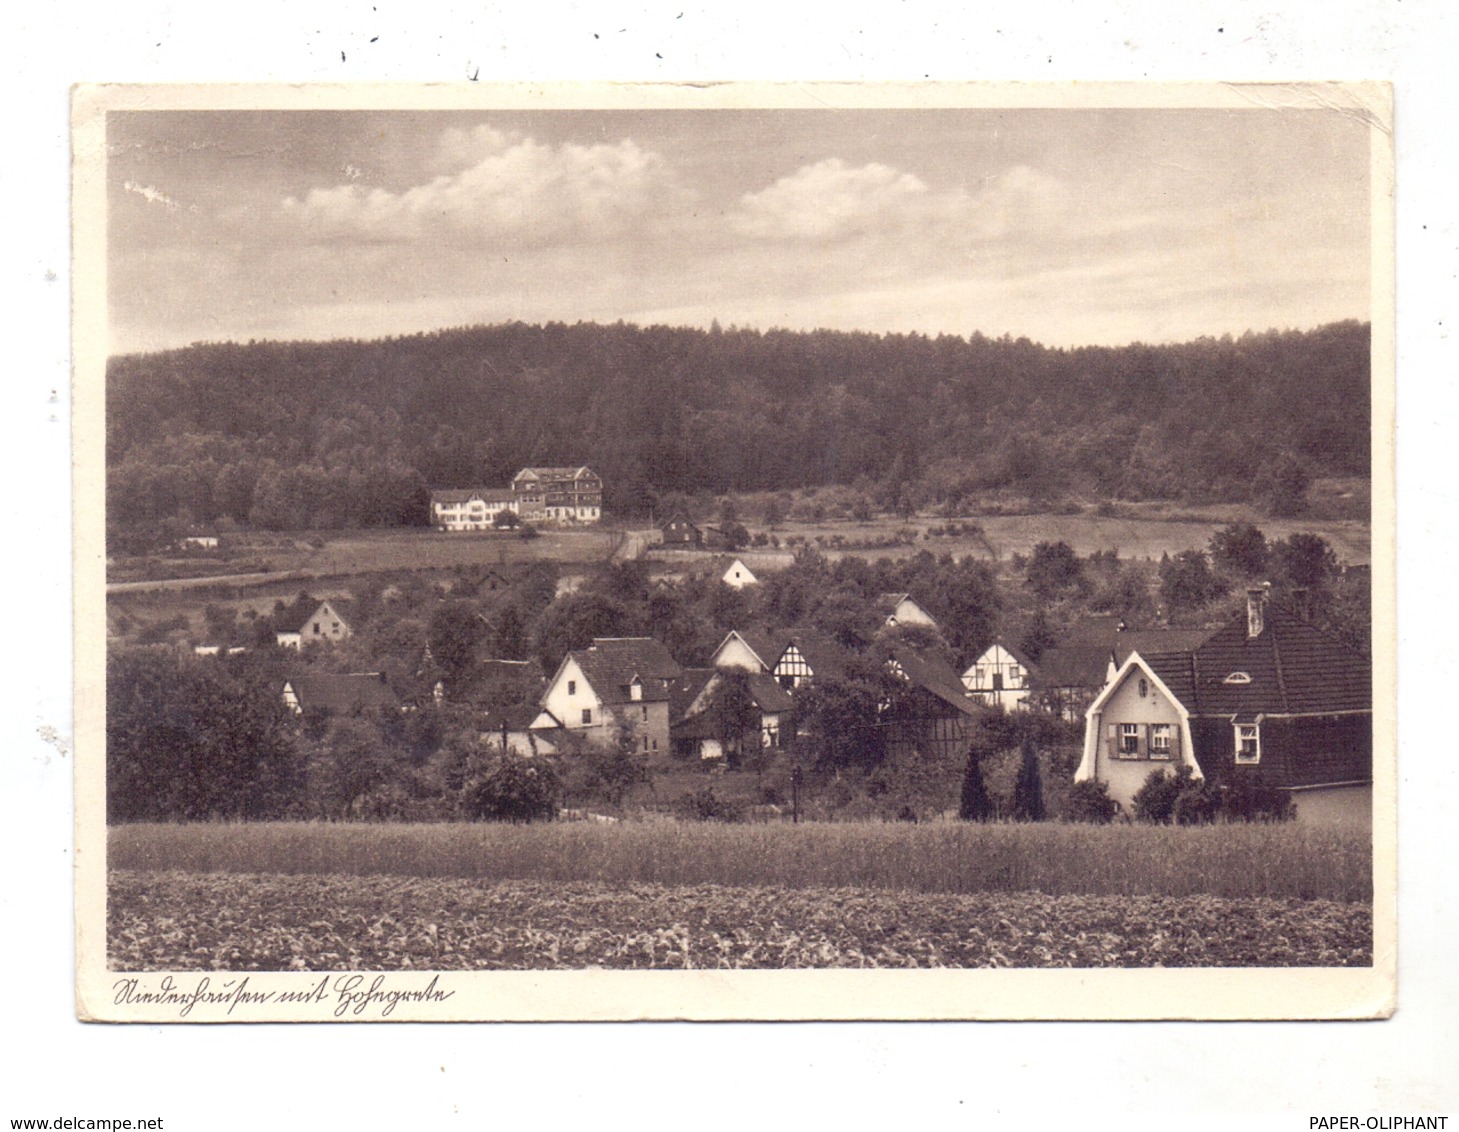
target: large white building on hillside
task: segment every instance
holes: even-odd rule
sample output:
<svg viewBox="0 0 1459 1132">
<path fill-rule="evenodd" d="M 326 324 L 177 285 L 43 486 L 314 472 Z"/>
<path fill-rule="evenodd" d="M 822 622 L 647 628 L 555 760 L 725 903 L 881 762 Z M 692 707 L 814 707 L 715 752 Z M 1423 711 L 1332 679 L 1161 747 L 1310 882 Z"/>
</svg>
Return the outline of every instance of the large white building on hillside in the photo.
<svg viewBox="0 0 1459 1132">
<path fill-rule="evenodd" d="M 451 531 L 483 530 L 495 527 L 504 511 L 523 521 L 556 523 L 564 525 L 593 524 L 601 519 L 602 481 L 594 472 L 584 467 L 527 467 L 518 472 L 507 489 L 473 488 L 432 491 L 430 503 L 430 522 L 437 529 Z"/>
</svg>

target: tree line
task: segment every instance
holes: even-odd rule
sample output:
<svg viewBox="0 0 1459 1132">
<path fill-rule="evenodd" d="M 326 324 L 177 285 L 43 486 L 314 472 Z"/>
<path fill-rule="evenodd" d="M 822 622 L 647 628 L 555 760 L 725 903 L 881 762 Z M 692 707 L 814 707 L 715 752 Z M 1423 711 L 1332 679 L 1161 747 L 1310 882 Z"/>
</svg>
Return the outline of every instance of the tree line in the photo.
<svg viewBox="0 0 1459 1132">
<path fill-rule="evenodd" d="M 621 514 L 645 514 L 665 492 L 722 493 L 871 483 L 893 508 L 904 500 L 949 505 L 980 491 L 1007 488 L 1048 500 L 1069 491 L 1104 498 L 1257 501 L 1275 514 L 1299 506 L 1306 481 L 1321 474 L 1367 475 L 1369 463 L 1369 325 L 1346 321 L 1305 332 L 1272 332 L 1157 346 L 1047 348 L 1026 339 L 833 332 L 514 323 L 371 341 L 223 343 L 109 359 L 107 445 L 109 519 L 118 532 L 166 520 L 285 529 L 425 524 L 431 487 L 502 485 L 523 465 L 587 463 L 604 476 L 606 508 Z"/>
</svg>

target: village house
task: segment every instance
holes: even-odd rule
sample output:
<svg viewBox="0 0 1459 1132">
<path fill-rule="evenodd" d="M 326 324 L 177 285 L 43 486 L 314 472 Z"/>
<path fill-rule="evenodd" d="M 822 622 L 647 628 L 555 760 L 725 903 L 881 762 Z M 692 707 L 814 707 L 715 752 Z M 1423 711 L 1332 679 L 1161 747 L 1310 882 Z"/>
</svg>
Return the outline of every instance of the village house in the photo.
<svg viewBox="0 0 1459 1132">
<path fill-rule="evenodd" d="M 347 639 L 351 634 L 351 630 L 335 603 L 325 599 L 310 611 L 310 603 L 297 603 L 293 609 L 275 615 L 274 629 L 276 642 L 281 647 L 299 649 L 310 643 L 328 643 Z"/>
<path fill-rule="evenodd" d="M 331 715 L 336 716 L 358 715 L 368 711 L 395 711 L 400 709 L 401 701 L 388 684 L 383 673 L 365 673 L 336 674 L 320 673 L 291 677 L 282 682 L 281 697 L 284 705 L 295 714 L 309 716 Z"/>
<path fill-rule="evenodd" d="M 884 619 L 884 627 L 907 626 L 918 626 L 935 629 L 939 627 L 937 620 L 906 593 L 883 593 L 876 600 L 877 611 Z"/>
<path fill-rule="evenodd" d="M 703 534 L 700 529 L 681 514 L 677 514 L 661 526 L 662 542 L 666 547 L 677 548 L 698 547 L 703 543 Z"/>
<path fill-rule="evenodd" d="M 920 753 L 951 760 L 965 754 L 983 710 L 971 700 L 955 670 L 932 654 L 903 647 L 890 649 L 885 667 L 903 686 L 901 692 L 893 696 L 883 706 L 878 720 L 885 731 L 887 755 L 909 755 Z"/>
<path fill-rule="evenodd" d="M 962 674 L 961 681 L 971 697 L 983 704 L 1002 707 L 1006 710 L 1027 710 L 1035 668 L 1016 648 L 1001 641 L 995 641 Z"/>
<path fill-rule="evenodd" d="M 730 630 L 711 656 L 710 664 L 714 669 L 727 670 L 741 670 L 754 673 L 771 673 L 785 649 L 787 641 L 768 634 L 750 631 Z"/>
<path fill-rule="evenodd" d="M 790 718 L 794 705 L 789 695 L 766 672 L 747 672 L 742 669 L 687 669 L 674 686 L 671 698 L 671 749 L 680 756 L 710 760 L 726 759 L 732 761 L 752 747 L 763 749 L 778 748 L 790 734 Z M 744 688 L 754 721 L 741 735 L 727 736 L 723 724 L 713 709 L 716 697 L 736 677 L 744 680 Z"/>
<path fill-rule="evenodd" d="M 1032 682 L 1033 690 L 1028 702 L 1071 722 L 1081 722 L 1090 704 L 1109 683 L 1131 652 L 1138 648 L 1147 653 L 1192 650 L 1212 634 L 1210 629 L 1177 629 L 1133 630 L 1118 616 L 1087 618 L 1062 641 L 1041 654 Z"/>
<path fill-rule="evenodd" d="M 758 579 L 740 559 L 736 558 L 729 563 L 720 577 L 721 581 L 735 590 L 758 584 Z"/>
<path fill-rule="evenodd" d="M 1106 782 L 1111 797 L 1127 808 L 1153 768 L 1188 766 L 1193 776 L 1221 786 L 1248 784 L 1287 791 L 1293 797 L 1299 821 L 1366 823 L 1371 821 L 1372 741 L 1371 668 L 1363 658 L 1309 624 L 1295 608 L 1269 600 L 1264 589 L 1252 589 L 1244 613 L 1191 650 L 1161 653 L 1132 651 L 1087 711 L 1084 751 L 1075 779 Z"/>
<path fill-rule="evenodd" d="M 837 679 L 844 673 L 848 651 L 831 638 L 823 635 L 802 633 L 793 635 L 784 646 L 777 660 L 772 663 L 770 671 L 782 688 L 792 692 L 808 686 L 818 679 Z"/>
<path fill-rule="evenodd" d="M 530 724 L 533 731 L 550 732 L 555 726 L 604 748 L 616 742 L 622 730 L 632 731 L 636 746 L 645 753 L 669 750 L 669 704 L 671 688 L 683 672 L 663 644 L 651 638 L 599 638 L 587 649 L 567 653 L 539 701 L 542 714 Z"/>
</svg>

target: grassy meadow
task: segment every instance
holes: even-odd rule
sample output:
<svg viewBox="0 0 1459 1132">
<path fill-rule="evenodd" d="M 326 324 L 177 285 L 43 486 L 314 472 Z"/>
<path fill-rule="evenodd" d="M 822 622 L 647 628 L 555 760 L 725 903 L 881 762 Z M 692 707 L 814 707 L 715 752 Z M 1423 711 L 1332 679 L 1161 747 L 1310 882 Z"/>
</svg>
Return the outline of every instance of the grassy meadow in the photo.
<svg viewBox="0 0 1459 1132">
<path fill-rule="evenodd" d="M 1371 845 L 1367 833 L 1290 824 L 1193 827 L 938 823 L 844 823 L 729 825 L 664 820 L 610 824 L 579 822 L 523 826 L 487 823 L 397 824 L 130 824 L 110 829 L 109 867 L 117 871 L 468 879 L 480 881 L 585 882 L 602 885 L 773 887 L 777 889 L 859 889 L 924 894 L 1035 893 L 1056 896 L 1223 897 L 1371 902 Z"/>
</svg>

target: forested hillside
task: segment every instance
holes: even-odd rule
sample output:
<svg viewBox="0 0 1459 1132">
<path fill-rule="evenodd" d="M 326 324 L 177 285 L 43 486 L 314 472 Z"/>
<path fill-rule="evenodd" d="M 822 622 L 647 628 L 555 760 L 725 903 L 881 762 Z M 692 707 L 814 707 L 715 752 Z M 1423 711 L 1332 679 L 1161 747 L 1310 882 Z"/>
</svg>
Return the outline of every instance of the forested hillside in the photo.
<svg viewBox="0 0 1459 1132">
<path fill-rule="evenodd" d="M 1258 501 L 1280 511 L 1284 493 L 1318 474 L 1369 474 L 1369 326 L 1347 321 L 1306 332 L 1273 332 L 1163 346 L 1049 349 L 1025 339 L 654 327 L 513 323 L 384 340 L 200 345 L 164 353 L 114 357 L 108 367 L 108 519 L 114 531 L 164 523 L 220 521 L 276 528 L 417 524 L 426 522 L 426 494 L 431 487 L 504 484 L 521 465 L 587 463 L 604 476 L 607 508 L 619 514 L 644 513 L 659 493 L 748 491 L 868 481 L 916 505 L 953 503 L 981 491 L 1007 487 L 1050 502 L 1060 497 Z"/>
</svg>

